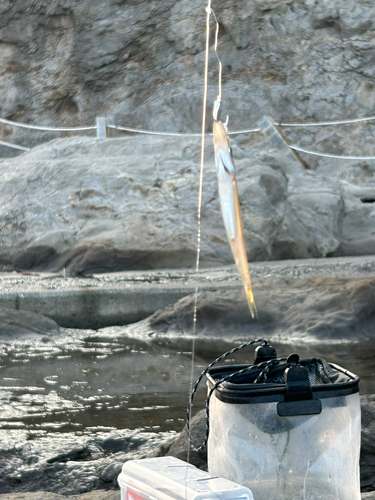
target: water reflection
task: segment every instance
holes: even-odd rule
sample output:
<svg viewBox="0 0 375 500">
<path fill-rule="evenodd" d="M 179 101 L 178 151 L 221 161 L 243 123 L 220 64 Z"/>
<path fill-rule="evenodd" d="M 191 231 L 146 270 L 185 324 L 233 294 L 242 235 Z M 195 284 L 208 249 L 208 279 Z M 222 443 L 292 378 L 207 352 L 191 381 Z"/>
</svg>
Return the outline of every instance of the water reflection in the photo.
<svg viewBox="0 0 375 500">
<path fill-rule="evenodd" d="M 149 343 L 123 336 L 119 328 L 110 328 L 99 332 L 64 329 L 59 337 L 37 336 L 7 341 L 2 345 L 0 355 L 0 402 L 1 406 L 0 429 L 26 430 L 30 432 L 47 431 L 51 433 L 92 432 L 119 429 L 142 429 L 155 432 L 179 431 L 184 425 L 190 382 L 190 354 L 188 350 L 189 342 L 168 340 Z M 367 341 L 350 344 L 333 344 L 321 346 L 317 344 L 274 344 L 280 356 L 285 356 L 297 351 L 301 357 L 319 356 L 343 366 L 361 376 L 361 393 L 375 393 L 375 347 Z M 198 377 L 205 365 L 233 345 L 220 341 L 198 340 L 194 378 Z M 248 348 L 225 361 L 239 363 L 252 362 L 253 348 Z M 204 406 L 205 391 L 203 383 L 195 401 L 195 410 Z"/>
<path fill-rule="evenodd" d="M 34 438 L 44 431 L 57 436 L 118 430 L 145 430 L 159 433 L 180 430 L 184 424 L 190 383 L 190 358 L 191 338 L 185 333 L 191 331 L 193 295 L 152 317 L 126 327 L 110 327 L 99 331 L 63 329 L 59 335 L 41 335 L 33 334 L 3 339 L 0 348 L 0 429 L 26 432 Z M 373 322 L 373 304 L 371 288 L 366 280 L 339 280 L 333 279 L 291 280 L 298 268 L 283 265 L 276 273 L 287 278 L 272 278 L 272 287 L 265 277 L 258 279 L 258 300 L 263 296 L 263 319 L 256 324 L 248 324 L 248 311 L 242 308 L 242 300 L 235 290 L 201 293 L 198 314 L 200 332 L 205 338 L 196 341 L 195 379 L 208 363 L 234 344 L 217 339 L 230 333 L 232 339 L 246 338 L 247 332 L 269 334 L 281 357 L 296 351 L 301 357 L 319 356 L 343 366 L 362 377 L 361 393 L 375 393 L 375 348 L 368 339 L 371 335 Z M 152 279 L 134 274 L 86 278 L 80 286 L 108 280 L 120 286 L 134 287 L 135 281 Z M 200 283 L 208 278 L 225 286 L 236 277 L 229 269 L 204 272 L 195 279 Z M 189 275 L 177 272 L 168 275 L 153 273 L 153 280 L 166 284 L 172 280 L 189 280 Z M 225 363 L 253 362 L 253 348 L 240 352 Z M 315 264 L 295 262 L 303 277 L 312 276 Z M 204 405 L 205 388 L 203 384 L 195 400 L 195 411 Z M 275 270 L 275 265 L 260 263 L 256 272 L 267 275 Z M 341 276 L 354 269 L 338 263 L 335 272 Z M 61 287 L 73 286 L 71 278 L 61 281 Z M 10 281 L 24 278 L 9 276 Z M 290 330 L 295 340 L 290 344 Z M 349 305 L 353 314 L 348 314 Z M 353 338 L 365 340 L 355 342 Z"/>
<path fill-rule="evenodd" d="M 63 330 L 62 336 L 12 340 L 2 345 L 0 357 L 1 369 L 0 403 L 2 408 L 0 423 L 0 429 L 25 429 L 31 430 L 46 429 L 52 431 L 67 432 L 92 428 L 144 429 L 161 431 L 178 430 L 182 427 L 189 389 L 190 373 L 190 359 L 188 355 L 124 337 L 116 333 L 103 335 L 88 331 Z M 196 375 L 203 369 L 203 361 L 197 360 Z"/>
</svg>

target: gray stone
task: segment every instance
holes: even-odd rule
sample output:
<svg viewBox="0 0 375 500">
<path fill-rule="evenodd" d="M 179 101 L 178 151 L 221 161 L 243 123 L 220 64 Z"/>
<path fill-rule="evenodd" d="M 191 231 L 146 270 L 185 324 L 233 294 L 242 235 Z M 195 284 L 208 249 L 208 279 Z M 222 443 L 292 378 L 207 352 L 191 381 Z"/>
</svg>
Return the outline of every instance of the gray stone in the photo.
<svg viewBox="0 0 375 500">
<path fill-rule="evenodd" d="M 121 139 L 60 139 L 39 147 L 17 158 L 0 161 L 0 270 L 24 269 L 65 270 L 67 274 L 78 276 L 133 269 L 192 267 L 195 261 L 199 149 L 199 139 L 132 137 Z M 233 141 L 236 158 L 237 176 L 245 238 L 249 260 L 261 260 L 371 254 L 375 253 L 375 238 L 373 234 L 375 189 L 372 167 L 362 170 L 362 178 L 356 177 L 359 167 L 337 172 L 330 178 L 322 171 L 306 170 L 294 175 L 285 175 L 284 158 L 271 151 L 271 156 L 258 149 L 249 149 Z M 221 217 L 213 161 L 212 146 L 208 143 L 202 211 L 202 241 L 201 266 L 208 267 L 233 262 Z"/>
<path fill-rule="evenodd" d="M 47 317 L 27 311 L 25 311 L 0 307 L 0 336 L 4 337 L 5 336 L 16 337 L 20 335 L 35 334 L 41 335 L 58 334 L 60 330 L 59 324 Z"/>
<path fill-rule="evenodd" d="M 375 303 L 375 279 L 343 279 L 319 278 L 294 280 L 289 278 L 253 279 L 253 289 L 259 316 L 258 321 L 251 321 L 243 290 L 221 290 L 200 292 L 197 301 L 197 335 L 200 340 L 209 339 L 248 340 L 249 336 L 253 338 L 263 337 L 277 341 L 304 343 L 318 340 L 321 345 L 331 342 L 373 339 Z M 193 321 L 194 293 L 171 305 L 140 322 L 123 327 L 124 333 L 137 335 L 156 340 L 168 338 L 181 342 L 193 333 Z"/>
<path fill-rule="evenodd" d="M 0 116 L 44 125 L 70 125 L 95 124 L 95 116 L 107 116 L 110 122 L 144 128 L 178 131 L 200 131 L 205 11 L 200 2 L 184 0 L 177 5 L 153 0 L 145 7 L 136 2 L 119 2 L 114 0 L 95 6 L 88 0 L 78 2 L 57 0 L 34 3 L 28 0 L 22 4 L 2 3 L 1 37 Z M 312 0 L 268 1 L 250 0 L 244 3 L 217 0 L 214 10 L 220 21 L 219 52 L 224 65 L 223 90 L 223 116 L 230 114 L 230 129 L 251 128 L 266 113 L 277 121 L 314 121 L 374 114 L 373 63 L 374 5 L 353 0 Z M 123 266 L 170 265 L 170 261 L 193 259 L 190 249 L 172 248 L 166 263 L 159 257 L 152 258 L 135 247 L 114 243 L 110 230 L 104 230 L 108 219 L 120 214 L 103 193 L 103 183 L 98 179 L 88 186 L 74 186 L 67 194 L 76 210 L 86 210 L 86 233 L 77 234 L 65 210 L 48 216 L 43 211 L 44 195 L 31 207 L 6 210 L 0 215 L 3 238 L 8 228 L 25 233 L 25 239 L 20 241 L 16 263 L 13 256 L 8 260 L 10 266 L 37 267 L 45 260 L 65 254 L 60 263 L 78 273 L 98 269 L 97 256 L 102 253 L 101 260 L 111 260 L 112 249 Z M 275 242 L 267 243 L 264 236 L 276 221 L 247 225 L 249 253 L 252 259 L 316 256 L 334 254 L 356 254 L 373 252 L 375 247 L 370 231 L 364 229 L 358 221 L 370 228 L 373 223 L 372 209 L 357 198 L 352 204 L 342 199 L 332 218 L 339 221 L 339 235 L 333 233 L 324 242 L 315 230 L 301 250 L 288 229 L 293 222 L 284 217 L 282 227 L 273 231 Z M 328 153 L 373 154 L 374 128 L 368 125 L 354 124 L 349 126 L 285 130 L 292 142 Z M 332 196 L 340 196 L 339 178 L 357 169 L 366 168 L 373 178 L 372 163 L 342 161 L 301 155 L 310 167 L 328 177 Z M 3 139 L 30 145 L 56 137 L 56 133 L 32 131 L 2 125 Z M 245 149 L 270 149 L 259 135 L 237 137 Z M 217 93 L 217 61 L 212 57 L 210 69 L 209 102 L 210 108 Z M 155 140 L 155 148 L 178 151 L 187 142 L 165 138 Z M 324 211 L 330 210 L 332 199 L 326 202 L 317 192 L 309 204 L 313 213 L 320 202 Z M 48 228 L 45 235 L 30 235 L 30 225 L 36 223 Z M 65 175 L 70 176 L 72 169 L 49 165 L 59 173 L 63 185 Z M 194 232 L 184 224 L 184 239 L 194 241 Z M 136 158 L 134 166 L 142 162 L 154 169 L 152 158 Z M 277 216 L 288 213 L 288 204 L 278 204 Z M 207 257 L 209 261 L 221 261 L 223 251 Z M 131 220 L 120 230 L 127 234 L 133 230 Z M 134 214 L 134 226 L 144 226 L 144 220 Z M 173 191 L 164 185 L 160 188 L 173 200 Z M 38 181 L 35 175 L 27 181 L 28 190 Z M 128 193 L 142 193 L 135 178 L 136 183 Z M 177 190 L 175 194 L 182 211 L 185 207 Z M 77 175 L 87 178 L 87 170 L 79 169 Z M 91 232 L 98 232 L 102 228 L 102 237 L 96 239 Z M 56 184 L 46 193 L 60 192 Z M 211 199 L 214 189 L 207 191 L 206 202 Z M 322 222 L 325 227 L 330 221 L 328 215 Z M 2 148 L 1 152 L 12 154 L 12 150 Z M 298 202 L 292 210 L 300 211 Z M 67 243 L 78 236 L 74 244 Z"/>
</svg>

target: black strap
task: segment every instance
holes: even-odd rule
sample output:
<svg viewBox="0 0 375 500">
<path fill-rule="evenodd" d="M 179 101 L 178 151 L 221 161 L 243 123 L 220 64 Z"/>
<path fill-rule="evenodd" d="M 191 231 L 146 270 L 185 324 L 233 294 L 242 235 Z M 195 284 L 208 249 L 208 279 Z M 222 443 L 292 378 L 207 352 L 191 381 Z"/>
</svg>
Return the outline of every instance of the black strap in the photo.
<svg viewBox="0 0 375 500">
<path fill-rule="evenodd" d="M 255 366 L 251 364 L 247 367 L 230 374 L 217 381 L 209 391 L 206 402 L 206 436 L 204 442 L 198 447 L 193 444 L 191 437 L 191 429 L 190 424 L 193 401 L 195 395 L 198 387 L 202 379 L 209 371 L 212 367 L 230 355 L 246 347 L 259 343 L 268 344 L 268 341 L 264 339 L 254 339 L 256 340 L 249 341 L 226 352 L 217 358 L 206 367 L 202 372 L 195 383 L 192 391 L 187 409 L 187 429 L 190 445 L 194 451 L 200 451 L 206 446 L 209 434 L 209 405 L 210 399 L 213 393 L 218 386 L 223 383 L 230 380 L 238 375 L 244 374 L 251 370 Z M 264 367 L 255 380 L 254 383 L 258 383 L 262 381 L 266 381 L 269 369 L 275 363 L 286 359 L 284 358 L 277 358 L 255 365 L 258 367 Z"/>
</svg>

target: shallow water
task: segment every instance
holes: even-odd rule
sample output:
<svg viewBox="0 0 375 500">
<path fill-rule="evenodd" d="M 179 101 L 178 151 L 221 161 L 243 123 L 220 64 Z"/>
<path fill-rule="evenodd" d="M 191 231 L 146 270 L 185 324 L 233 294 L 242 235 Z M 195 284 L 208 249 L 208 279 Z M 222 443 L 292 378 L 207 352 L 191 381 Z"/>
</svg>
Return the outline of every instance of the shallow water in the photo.
<svg viewBox="0 0 375 500">
<path fill-rule="evenodd" d="M 64 330 L 60 337 L 36 337 L 3 343 L 1 350 L 0 373 L 1 377 L 0 398 L 2 409 L 0 420 L 0 428 L 9 429 L 47 430 L 51 432 L 63 432 L 112 429 L 142 429 L 159 432 L 181 429 L 184 423 L 184 411 L 187 404 L 190 376 L 190 360 L 187 354 L 172 351 L 131 339 L 108 335 L 102 336 L 92 331 Z M 198 360 L 195 371 L 197 376 L 204 366 Z"/>
<path fill-rule="evenodd" d="M 60 336 L 31 336 L 3 342 L 0 353 L 0 400 L 1 406 L 0 429 L 26 430 L 31 432 L 44 431 L 51 433 L 86 433 L 119 429 L 141 429 L 154 432 L 180 431 L 184 424 L 190 384 L 191 354 L 187 350 L 189 342 L 184 341 L 184 345 L 171 341 L 149 343 L 123 336 L 118 328 L 109 328 L 101 332 L 63 329 Z M 361 393 L 375 393 L 375 346 L 367 341 L 350 344 L 318 344 L 282 345 L 274 343 L 279 356 L 285 356 L 297 351 L 301 357 L 321 356 L 344 367 L 361 376 Z M 194 380 L 208 363 L 234 345 L 218 341 L 201 341 L 197 339 Z M 226 363 L 243 363 L 252 361 L 254 349 L 250 347 L 227 359 Z M 195 410 L 204 406 L 205 389 L 203 383 L 195 401 Z"/>
</svg>

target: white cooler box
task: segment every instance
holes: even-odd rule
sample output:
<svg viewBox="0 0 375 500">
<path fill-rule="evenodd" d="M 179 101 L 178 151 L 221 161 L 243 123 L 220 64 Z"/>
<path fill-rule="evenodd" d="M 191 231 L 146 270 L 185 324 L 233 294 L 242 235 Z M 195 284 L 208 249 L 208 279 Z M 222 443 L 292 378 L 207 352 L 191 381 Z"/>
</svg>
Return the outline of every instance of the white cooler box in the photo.
<svg viewBox="0 0 375 500">
<path fill-rule="evenodd" d="M 254 500 L 251 490 L 227 479 L 216 477 L 174 457 L 161 457 L 129 461 L 124 464 L 121 473 L 118 477 L 118 482 L 121 488 L 121 500 L 208 500 L 212 499 L 225 500 Z"/>
</svg>

